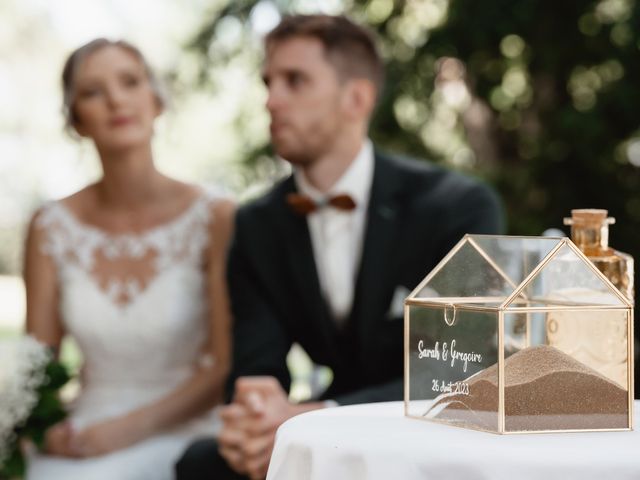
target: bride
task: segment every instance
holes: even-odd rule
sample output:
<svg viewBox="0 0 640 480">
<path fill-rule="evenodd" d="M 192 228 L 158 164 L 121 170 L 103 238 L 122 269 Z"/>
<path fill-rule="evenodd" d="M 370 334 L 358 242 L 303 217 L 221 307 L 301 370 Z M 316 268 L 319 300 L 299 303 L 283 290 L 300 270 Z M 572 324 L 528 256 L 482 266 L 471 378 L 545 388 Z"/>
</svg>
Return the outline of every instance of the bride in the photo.
<svg viewBox="0 0 640 480">
<path fill-rule="evenodd" d="M 57 351 L 64 334 L 73 335 L 84 357 L 79 398 L 72 404 L 69 419 L 47 430 L 44 453 L 32 452 L 28 461 L 27 479 L 172 479 L 173 465 L 187 445 L 200 436 L 215 434 L 216 423 L 212 408 L 222 401 L 224 382 L 230 365 L 230 317 L 225 280 L 225 254 L 232 231 L 234 205 L 222 196 L 162 175 L 154 168 L 151 144 L 154 120 L 163 111 L 163 100 L 154 77 L 139 50 L 127 42 L 97 39 L 79 48 L 68 59 L 63 71 L 64 105 L 69 126 L 80 135 L 94 141 L 104 171 L 101 180 L 64 199 L 46 204 L 36 213 L 30 225 L 26 247 L 27 331 Z"/>
</svg>

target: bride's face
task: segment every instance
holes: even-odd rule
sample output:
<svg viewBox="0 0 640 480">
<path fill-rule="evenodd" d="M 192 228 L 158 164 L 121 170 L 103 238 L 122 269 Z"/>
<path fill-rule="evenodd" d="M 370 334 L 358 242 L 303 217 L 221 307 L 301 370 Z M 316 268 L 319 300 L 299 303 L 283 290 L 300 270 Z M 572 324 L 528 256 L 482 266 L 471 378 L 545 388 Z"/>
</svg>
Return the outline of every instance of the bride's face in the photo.
<svg viewBox="0 0 640 480">
<path fill-rule="evenodd" d="M 72 106 L 75 120 L 74 126 L 80 135 L 91 138 L 100 151 L 117 151 L 124 150 L 150 142 L 153 132 L 153 122 L 162 110 L 144 66 L 134 54 L 118 46 L 106 46 L 92 53 L 80 64 L 74 77 L 74 101 Z"/>
</svg>

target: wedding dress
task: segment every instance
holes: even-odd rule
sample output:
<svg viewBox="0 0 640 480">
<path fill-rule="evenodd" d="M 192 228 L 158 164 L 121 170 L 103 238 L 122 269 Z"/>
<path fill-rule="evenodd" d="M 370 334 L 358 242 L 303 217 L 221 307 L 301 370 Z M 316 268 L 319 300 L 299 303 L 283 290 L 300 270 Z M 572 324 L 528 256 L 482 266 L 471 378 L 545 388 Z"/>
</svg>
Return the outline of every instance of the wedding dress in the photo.
<svg viewBox="0 0 640 480">
<path fill-rule="evenodd" d="M 207 306 L 204 252 L 209 242 L 209 230 L 212 220 L 212 206 L 220 197 L 219 193 L 203 192 L 185 211 L 171 221 L 143 232 L 115 235 L 80 221 L 60 202 L 51 202 L 44 206 L 37 220 L 37 227 L 44 229 L 43 251 L 55 260 L 59 282 L 60 315 L 67 333 L 75 338 L 84 359 L 80 393 L 71 408 L 70 419 L 73 428 L 78 430 L 107 419 L 120 416 L 160 399 L 188 379 L 200 362 L 212 359 L 203 358 L 202 348 L 208 334 L 206 316 Z M 198 437 L 215 435 L 219 425 L 213 412 L 125 449 L 101 456 L 78 460 L 33 453 L 28 458 L 28 480 L 160 480 L 173 478 L 174 465 L 188 445 Z"/>
</svg>

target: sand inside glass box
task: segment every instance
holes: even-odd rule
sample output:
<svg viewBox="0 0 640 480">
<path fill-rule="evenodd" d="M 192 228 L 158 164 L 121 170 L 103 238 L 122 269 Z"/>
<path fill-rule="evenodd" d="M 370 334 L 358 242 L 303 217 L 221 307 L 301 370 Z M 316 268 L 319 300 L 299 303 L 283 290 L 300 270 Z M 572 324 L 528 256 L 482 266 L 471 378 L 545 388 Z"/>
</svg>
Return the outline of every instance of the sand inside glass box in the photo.
<svg viewBox="0 0 640 480">
<path fill-rule="evenodd" d="M 566 238 L 466 235 L 405 300 L 405 416 L 497 433 L 513 433 L 631 429 L 633 400 L 633 304 Z"/>
</svg>

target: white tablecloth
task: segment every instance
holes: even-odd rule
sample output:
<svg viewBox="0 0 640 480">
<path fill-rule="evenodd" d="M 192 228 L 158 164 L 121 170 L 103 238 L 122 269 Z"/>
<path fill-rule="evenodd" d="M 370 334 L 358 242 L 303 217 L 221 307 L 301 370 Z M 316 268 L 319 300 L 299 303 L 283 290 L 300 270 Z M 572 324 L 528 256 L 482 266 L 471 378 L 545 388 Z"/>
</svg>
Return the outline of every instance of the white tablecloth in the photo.
<svg viewBox="0 0 640 480">
<path fill-rule="evenodd" d="M 419 480 L 437 479 L 484 480 L 521 480 L 536 479 L 551 480 L 640 479 L 640 431 L 548 434 L 500 435 L 458 428 L 404 417 L 402 401 L 341 407 L 316 411 L 292 418 L 279 428 L 267 480 Z M 639 412 L 640 402 L 636 401 L 635 412 Z"/>
</svg>

